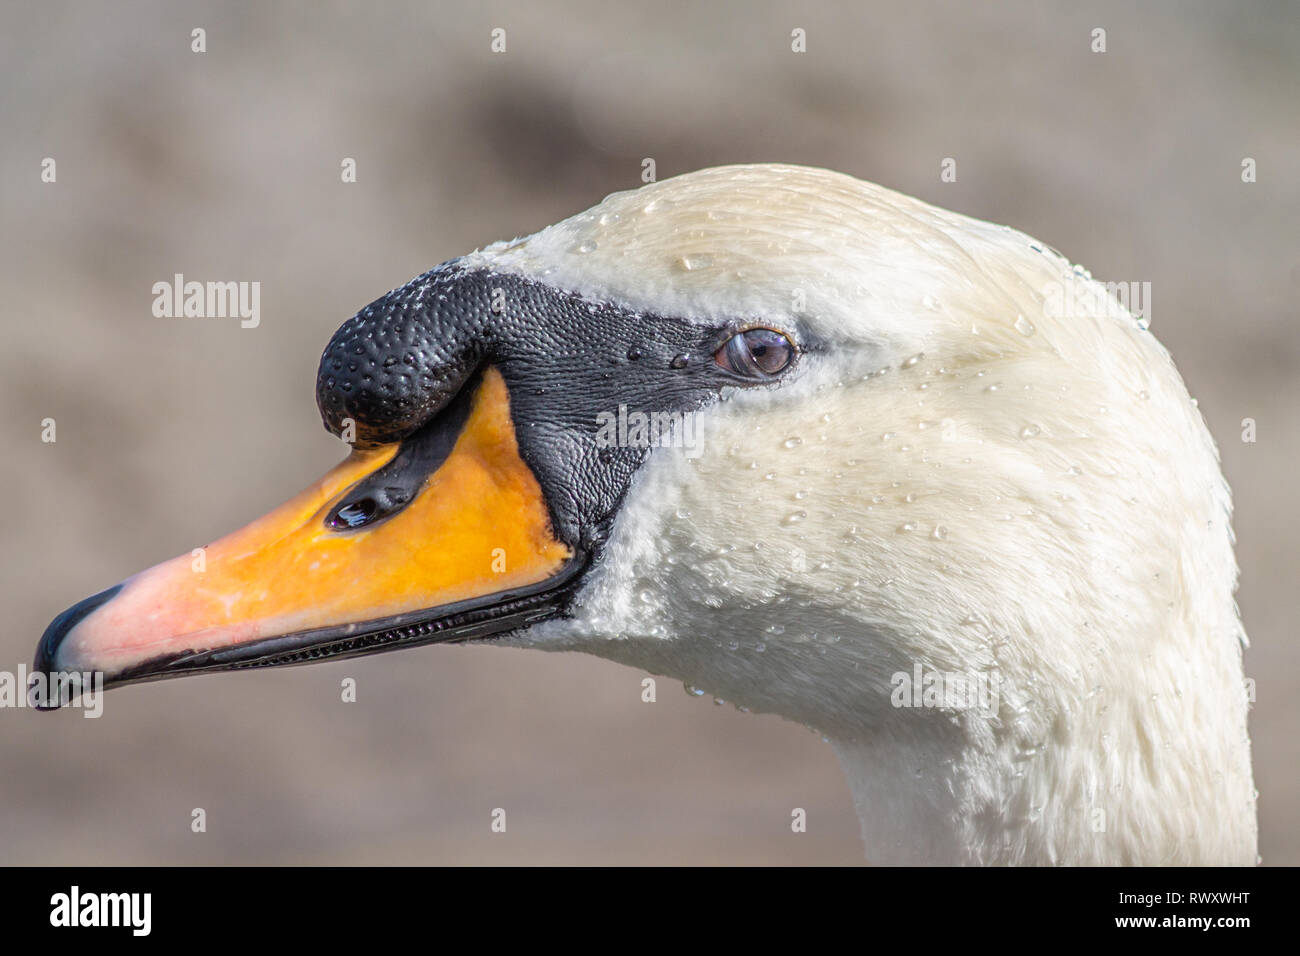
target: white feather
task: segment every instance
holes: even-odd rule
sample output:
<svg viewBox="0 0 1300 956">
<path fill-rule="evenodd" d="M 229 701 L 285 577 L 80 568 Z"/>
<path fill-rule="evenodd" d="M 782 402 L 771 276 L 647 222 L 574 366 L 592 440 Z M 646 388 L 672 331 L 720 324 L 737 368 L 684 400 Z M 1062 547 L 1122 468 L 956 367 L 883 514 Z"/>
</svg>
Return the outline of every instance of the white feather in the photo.
<svg viewBox="0 0 1300 956">
<path fill-rule="evenodd" d="M 780 389 L 734 389 L 703 417 L 704 455 L 657 448 L 627 497 L 607 553 L 581 592 L 575 619 L 546 625 L 515 640 L 547 649 L 578 649 L 683 680 L 755 710 L 775 712 L 818 729 L 835 740 L 861 817 L 868 858 L 878 862 L 1140 864 L 1255 863 L 1256 829 L 1228 492 L 1212 441 L 1165 348 L 1082 270 L 1020 232 L 970 219 L 843 175 L 802 167 L 766 165 L 709 169 L 627 192 L 524 240 L 490 246 L 467 260 L 636 309 L 712 322 L 738 319 L 803 330 L 819 346 Z M 996 710 L 893 707 L 891 677 L 919 665 L 928 672 L 995 675 L 1000 693 Z M 1063 292 L 1075 309 L 1052 307 Z"/>
</svg>

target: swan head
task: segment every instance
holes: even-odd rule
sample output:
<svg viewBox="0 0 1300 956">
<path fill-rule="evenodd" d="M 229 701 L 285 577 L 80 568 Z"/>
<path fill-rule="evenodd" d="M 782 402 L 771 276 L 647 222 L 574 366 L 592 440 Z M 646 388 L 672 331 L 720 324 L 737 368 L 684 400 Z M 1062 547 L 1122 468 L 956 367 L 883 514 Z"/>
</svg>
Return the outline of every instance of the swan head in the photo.
<svg viewBox="0 0 1300 956">
<path fill-rule="evenodd" d="M 646 314 L 674 315 L 706 328 L 765 327 L 786 334 L 799 351 L 791 369 L 769 382 L 728 387 L 695 413 L 694 448 L 656 448 L 636 474 L 613 530 L 614 540 L 576 602 L 579 613 L 515 638 L 542 646 L 572 646 L 672 673 L 748 707 L 773 710 L 832 733 L 861 735 L 898 719 L 889 678 L 917 664 L 951 674 L 999 672 L 1006 695 L 1088 693 L 1114 669 L 1140 660 L 1176 616 L 1212 615 L 1223 623 L 1216 644 L 1235 654 L 1240 632 L 1228 608 L 1235 575 L 1229 532 L 1229 500 L 1210 438 L 1164 348 L 1107 290 L 1044 244 L 1009 228 L 972 220 L 847 176 L 798 166 L 715 168 L 610 197 L 593 209 L 520 242 L 498 244 L 468 258 L 498 273 L 526 275 Z"/>
<path fill-rule="evenodd" d="M 208 585 L 186 556 L 66 612 L 46 636 L 38 666 L 103 667 L 124 681 L 262 662 L 291 662 L 419 642 L 390 636 L 405 627 L 549 650 L 580 650 L 678 679 L 752 710 L 776 713 L 818 729 L 838 742 L 873 848 L 885 859 L 1059 859 L 1099 808 L 1130 858 L 1178 844 L 1197 811 L 1152 826 L 1129 819 L 1116 786 L 1152 802 L 1191 765 L 1217 768 L 1230 781 L 1215 795 L 1246 806 L 1250 782 L 1228 493 L 1209 434 L 1164 348 L 1113 294 L 1047 246 L 1015 230 L 969 219 L 848 176 L 806 167 L 763 165 L 711 168 L 624 193 L 527 238 L 493 245 L 447 264 L 381 299 L 342 327 L 323 356 L 317 396 L 327 428 L 355 441 L 353 457 L 319 486 L 216 549 L 219 566 L 284 544 L 287 526 L 312 528 L 284 557 L 246 566 L 238 584 Z M 389 571 L 322 596 L 318 584 L 265 579 L 324 563 L 357 577 L 376 561 Z M 870 815 L 916 818 L 942 837 L 907 833 Z M 275 614 L 257 610 L 279 587 L 304 592 Z M 1221 843 L 1253 847 L 1253 808 L 1247 840 L 1244 822 Z M 506 592 L 515 610 L 493 618 L 491 595 Z M 172 593 L 206 589 L 179 612 Z"/>
</svg>

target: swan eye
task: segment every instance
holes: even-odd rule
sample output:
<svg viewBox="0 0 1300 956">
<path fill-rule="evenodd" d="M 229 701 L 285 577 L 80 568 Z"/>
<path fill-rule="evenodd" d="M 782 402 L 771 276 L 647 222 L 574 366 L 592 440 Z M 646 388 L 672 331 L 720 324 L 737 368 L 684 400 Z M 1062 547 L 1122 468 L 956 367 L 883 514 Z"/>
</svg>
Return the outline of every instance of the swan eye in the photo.
<svg viewBox="0 0 1300 956">
<path fill-rule="evenodd" d="M 737 333 L 715 352 L 715 362 L 724 369 L 747 378 L 764 379 L 778 374 L 790 366 L 794 358 L 795 348 L 788 338 L 780 332 L 766 328 L 750 328 Z"/>
</svg>

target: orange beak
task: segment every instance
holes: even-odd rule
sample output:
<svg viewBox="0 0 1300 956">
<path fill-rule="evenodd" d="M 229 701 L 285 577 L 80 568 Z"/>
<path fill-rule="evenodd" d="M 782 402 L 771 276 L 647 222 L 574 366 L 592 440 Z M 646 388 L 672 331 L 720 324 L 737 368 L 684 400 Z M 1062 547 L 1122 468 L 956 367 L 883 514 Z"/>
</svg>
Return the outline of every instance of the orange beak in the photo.
<svg viewBox="0 0 1300 956">
<path fill-rule="evenodd" d="M 312 661 L 445 640 L 465 640 L 511 630 L 551 615 L 579 569 L 574 551 L 554 537 L 546 501 L 536 478 L 518 453 L 505 381 L 490 367 L 465 397 L 459 417 L 445 410 L 419 433 L 399 443 L 356 451 L 309 489 L 253 523 L 203 548 L 153 567 L 67 610 L 48 627 L 37 651 L 37 672 L 103 672 L 106 685 L 156 679 L 201 671 Z"/>
</svg>

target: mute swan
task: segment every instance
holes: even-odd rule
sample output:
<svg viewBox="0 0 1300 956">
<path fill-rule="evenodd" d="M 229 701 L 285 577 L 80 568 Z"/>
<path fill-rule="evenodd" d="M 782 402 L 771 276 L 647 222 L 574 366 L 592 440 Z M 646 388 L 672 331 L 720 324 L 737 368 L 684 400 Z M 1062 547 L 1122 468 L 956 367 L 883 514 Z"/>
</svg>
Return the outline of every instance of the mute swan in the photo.
<svg viewBox="0 0 1300 956">
<path fill-rule="evenodd" d="M 782 164 L 711 168 L 622 193 L 541 232 L 451 261 L 373 303 L 339 329 L 322 358 L 317 394 L 325 426 L 356 445 L 347 461 L 291 502 L 203 551 L 162 564 L 68 610 L 50 625 L 37 652 L 38 671 L 103 671 L 111 683 L 364 653 L 435 641 L 480 639 L 547 650 L 579 650 L 667 676 L 818 729 L 833 742 L 853 793 L 869 861 L 884 863 L 1254 864 L 1257 840 L 1228 492 L 1211 437 L 1163 346 L 1084 271 L 1023 233 L 964 217 L 842 174 Z"/>
</svg>

